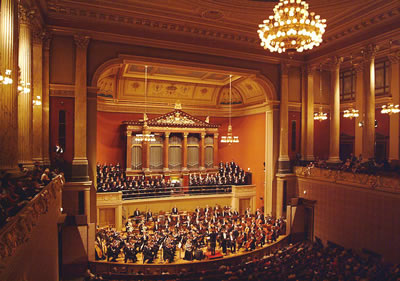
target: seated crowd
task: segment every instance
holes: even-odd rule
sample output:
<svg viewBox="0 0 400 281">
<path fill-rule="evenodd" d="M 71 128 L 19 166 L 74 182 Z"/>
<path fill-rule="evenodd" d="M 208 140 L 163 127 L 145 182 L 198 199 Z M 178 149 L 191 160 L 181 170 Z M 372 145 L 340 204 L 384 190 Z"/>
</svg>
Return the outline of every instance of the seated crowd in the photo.
<svg viewBox="0 0 400 281">
<path fill-rule="evenodd" d="M 352 152 L 349 157 L 339 165 L 333 166 L 329 166 L 326 161 L 316 158 L 316 161 L 310 162 L 307 166 L 310 168 L 314 167 L 321 168 L 327 168 L 342 171 L 356 173 L 375 175 L 375 174 L 392 173 L 400 173 L 400 167 L 395 165 L 391 165 L 386 159 L 382 161 L 376 161 L 376 159 L 369 159 L 364 161 L 361 154 L 357 157 Z"/>
<path fill-rule="evenodd" d="M 199 272 L 182 270 L 177 274 L 171 274 L 165 270 L 161 275 L 149 277 L 164 280 L 375 280 L 396 281 L 400 280 L 400 265 L 393 265 L 386 263 L 375 257 L 371 256 L 362 256 L 358 255 L 352 251 L 331 245 L 326 247 L 319 243 L 304 242 L 300 242 L 294 245 L 290 245 L 275 251 L 269 255 L 262 258 L 249 257 L 243 260 L 239 263 L 223 265 L 216 269 L 204 270 Z M 86 280 L 113 280 L 112 273 L 101 276 L 94 276 Z M 117 280 L 124 280 L 120 276 Z"/>
<path fill-rule="evenodd" d="M 286 225 L 284 219 L 275 219 L 269 216 L 265 217 L 261 211 L 257 210 L 255 214 L 251 214 L 249 209 L 242 215 L 228 207 L 221 208 L 217 206 L 211 208 L 207 207 L 203 209 L 197 207 L 194 212 L 179 212 L 175 206 L 170 213 L 161 212 L 155 216 L 149 209 L 145 214 L 137 210 L 128 220 L 124 231 L 119 232 L 109 228 L 97 230 L 95 246 L 97 260 L 116 261 L 120 259 L 126 261 L 148 263 L 152 263 L 156 261 L 172 263 L 176 258 L 180 257 L 188 261 L 201 260 L 207 257 L 220 257 L 238 252 L 251 251 L 268 243 L 275 242 L 279 236 L 286 233 Z"/>
<path fill-rule="evenodd" d="M 241 168 L 234 162 L 226 162 L 225 164 L 222 162 L 219 163 L 218 172 L 214 173 L 206 173 L 205 177 L 204 175 L 194 173 L 189 175 L 189 186 L 217 185 L 239 185 L 248 184 L 248 180 L 246 172 Z"/>
<path fill-rule="evenodd" d="M 14 174 L 5 172 L 0 175 L 0 227 L 7 223 L 10 218 L 15 215 L 46 185 L 59 173 L 57 169 L 51 172 L 49 168 L 43 168 L 36 162 L 32 170 L 25 169 L 22 164 L 19 164 L 19 173 Z"/>
<path fill-rule="evenodd" d="M 119 162 L 115 165 L 109 164 L 110 165 L 104 164 L 97 164 L 97 192 L 115 192 L 125 190 L 136 190 L 146 192 L 157 191 L 161 191 L 167 188 L 179 187 L 179 183 L 172 183 L 170 179 L 166 179 L 163 175 L 154 177 L 145 177 L 144 175 L 138 176 L 126 176 L 125 170 L 121 168 Z"/>
</svg>

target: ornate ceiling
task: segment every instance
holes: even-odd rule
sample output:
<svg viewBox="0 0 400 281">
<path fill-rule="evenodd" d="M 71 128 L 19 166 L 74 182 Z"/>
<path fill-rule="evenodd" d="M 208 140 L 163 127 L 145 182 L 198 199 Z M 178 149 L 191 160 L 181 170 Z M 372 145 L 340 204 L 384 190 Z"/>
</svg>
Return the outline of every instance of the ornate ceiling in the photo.
<svg viewBox="0 0 400 281">
<path fill-rule="evenodd" d="M 178 48 L 193 45 L 204 48 L 209 51 L 222 50 L 228 55 L 230 51 L 247 54 L 248 57 L 260 58 L 256 55 L 263 55 L 263 59 L 272 61 L 280 56 L 266 52 L 260 47 L 257 33 L 258 25 L 271 14 L 275 3 L 271 2 L 243 0 L 154 0 L 150 1 L 136 0 L 39 0 L 43 16 L 47 24 L 56 30 L 68 29 L 78 29 L 89 33 L 93 32 L 95 37 L 105 33 L 109 33 L 127 36 L 131 38 L 140 38 L 142 44 L 150 43 L 163 45 L 169 48 Z M 307 0 L 311 10 L 327 20 L 327 28 L 324 37 L 324 43 L 319 47 L 296 58 L 300 60 L 317 57 L 347 46 L 381 36 L 382 40 L 387 38 L 381 34 L 388 33 L 390 38 L 399 37 L 400 23 L 400 1 L 396 0 Z"/>
<path fill-rule="evenodd" d="M 204 106 L 210 106 L 214 107 L 229 105 L 229 75 L 225 73 L 220 73 L 213 71 L 205 71 L 201 69 L 196 70 L 184 68 L 179 68 L 171 66 L 148 66 L 148 82 L 147 99 L 149 103 L 173 103 L 179 100 L 183 105 Z M 98 97 L 105 99 L 110 99 L 122 101 L 127 101 L 144 102 L 145 83 L 144 74 L 144 65 L 136 64 L 124 64 L 108 67 L 100 76 L 98 80 Z M 244 106 L 264 103 L 266 100 L 266 90 L 254 75 L 245 75 L 234 75 L 232 79 L 232 104 L 236 106 Z"/>
</svg>

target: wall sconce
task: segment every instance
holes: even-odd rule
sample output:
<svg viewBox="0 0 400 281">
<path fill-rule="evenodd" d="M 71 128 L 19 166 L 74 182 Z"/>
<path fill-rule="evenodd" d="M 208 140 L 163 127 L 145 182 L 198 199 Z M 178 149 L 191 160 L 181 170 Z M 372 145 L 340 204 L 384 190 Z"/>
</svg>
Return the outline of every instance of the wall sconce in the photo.
<svg viewBox="0 0 400 281">
<path fill-rule="evenodd" d="M 378 126 L 378 122 L 379 121 L 375 120 L 375 128 L 379 127 Z"/>
<path fill-rule="evenodd" d="M 364 123 L 365 122 L 362 121 L 358 122 L 358 126 L 361 127 L 365 126 L 364 125 Z"/>
</svg>

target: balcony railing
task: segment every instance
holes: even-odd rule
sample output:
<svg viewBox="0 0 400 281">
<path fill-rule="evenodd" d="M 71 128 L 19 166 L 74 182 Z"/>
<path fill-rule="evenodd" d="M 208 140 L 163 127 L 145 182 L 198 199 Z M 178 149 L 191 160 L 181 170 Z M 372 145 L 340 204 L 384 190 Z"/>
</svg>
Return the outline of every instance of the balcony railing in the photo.
<svg viewBox="0 0 400 281">
<path fill-rule="evenodd" d="M 48 213 L 49 209 L 58 202 L 61 202 L 61 198 L 60 194 L 65 180 L 62 175 L 59 175 L 45 187 L 13 217 L 0 230 L 0 264 L 5 264 L 6 260 L 14 255 L 20 246 L 28 241 L 33 230 L 42 215 Z"/>
</svg>

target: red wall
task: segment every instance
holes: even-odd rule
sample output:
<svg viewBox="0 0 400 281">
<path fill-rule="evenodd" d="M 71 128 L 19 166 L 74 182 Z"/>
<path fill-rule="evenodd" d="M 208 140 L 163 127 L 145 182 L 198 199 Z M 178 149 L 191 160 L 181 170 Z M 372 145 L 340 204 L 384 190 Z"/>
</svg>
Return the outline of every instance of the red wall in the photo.
<svg viewBox="0 0 400 281">
<path fill-rule="evenodd" d="M 344 119 L 343 114 L 341 111 L 340 120 L 340 132 L 341 136 L 343 134 L 350 136 L 355 136 L 355 118 L 349 119 L 350 118 L 345 118 Z"/>
<path fill-rule="evenodd" d="M 218 161 L 234 161 L 241 167 L 247 171 L 248 167 L 253 174 L 253 182 L 257 187 L 257 206 L 262 206 L 262 202 L 259 198 L 263 196 L 264 184 L 264 174 L 265 148 L 265 114 L 255 114 L 257 115 L 246 116 L 238 118 L 232 118 L 233 134 L 239 136 L 240 143 L 230 145 L 219 143 L 219 157 Z M 101 112 L 97 112 L 97 162 L 104 163 L 114 163 L 119 162 L 124 168 L 126 165 L 125 161 L 126 153 L 126 143 L 121 126 L 122 121 L 129 120 L 138 120 L 142 118 L 142 114 L 115 113 Z M 219 137 L 226 134 L 229 121 L 228 118 L 216 118 L 210 117 L 210 123 L 215 124 L 220 124 Z M 204 120 L 204 117 L 198 117 L 199 119 Z M 149 115 L 149 118 L 156 117 Z"/>
<path fill-rule="evenodd" d="M 318 159 L 323 159 L 327 160 L 329 158 L 330 134 L 330 117 L 328 113 L 328 119 L 323 121 L 314 121 L 314 156 L 320 158 Z"/>
<path fill-rule="evenodd" d="M 235 162 L 246 171 L 250 168 L 252 175 L 253 184 L 256 184 L 257 194 L 257 207 L 261 207 L 264 203 L 259 197 L 263 197 L 264 189 L 264 173 L 265 151 L 265 113 L 254 115 L 232 118 L 233 135 L 239 136 L 239 143 L 230 145 L 227 144 L 219 143 L 219 160 L 224 162 L 231 161 Z M 228 118 L 210 118 L 210 123 L 220 124 L 219 135 L 221 136 L 226 134 L 229 122 Z"/>
</svg>

